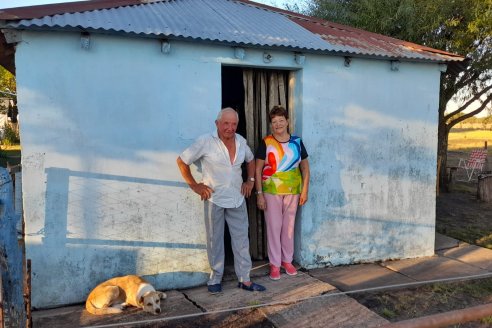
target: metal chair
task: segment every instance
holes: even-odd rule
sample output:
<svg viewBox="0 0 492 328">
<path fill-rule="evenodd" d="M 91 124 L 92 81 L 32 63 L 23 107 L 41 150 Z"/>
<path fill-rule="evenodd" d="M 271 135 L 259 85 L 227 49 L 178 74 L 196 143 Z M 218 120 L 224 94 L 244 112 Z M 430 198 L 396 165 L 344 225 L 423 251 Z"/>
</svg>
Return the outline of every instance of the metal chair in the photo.
<svg viewBox="0 0 492 328">
<path fill-rule="evenodd" d="M 487 149 L 476 149 L 472 150 L 468 159 L 459 158 L 458 171 L 461 169 L 465 171 L 466 175 L 466 179 L 455 179 L 458 181 L 464 181 L 468 182 L 472 180 L 472 178 L 477 177 L 480 172 L 482 172 L 485 163 L 486 163 L 488 154 Z"/>
</svg>

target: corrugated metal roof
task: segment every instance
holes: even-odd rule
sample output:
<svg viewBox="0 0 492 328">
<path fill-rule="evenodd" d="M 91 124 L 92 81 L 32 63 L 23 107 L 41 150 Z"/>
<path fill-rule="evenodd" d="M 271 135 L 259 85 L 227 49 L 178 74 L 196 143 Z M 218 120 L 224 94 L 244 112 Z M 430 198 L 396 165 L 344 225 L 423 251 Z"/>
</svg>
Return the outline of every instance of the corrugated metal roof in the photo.
<svg viewBox="0 0 492 328">
<path fill-rule="evenodd" d="M 324 40 L 333 45 L 345 46 L 350 47 L 356 50 L 355 54 L 374 56 L 379 56 L 393 58 L 402 58 L 419 60 L 458 61 L 463 59 L 462 57 L 449 53 L 411 43 L 377 34 L 340 25 L 322 23 L 300 19 L 292 18 L 298 24 L 323 38 Z"/>
<path fill-rule="evenodd" d="M 243 0 L 172 0 L 156 1 L 134 0 L 120 0 L 113 2 L 106 0 L 100 0 L 81 3 L 52 6 L 53 12 L 57 14 L 30 19 L 16 19 L 12 17 L 27 17 L 27 9 L 19 8 L 15 11 L 7 9 L 0 13 L 0 19 L 7 19 L 4 27 L 19 29 L 52 29 L 98 31 L 110 33 L 128 33 L 149 37 L 190 39 L 258 47 L 278 47 L 308 51 L 348 54 L 363 56 L 396 58 L 409 60 L 440 61 L 461 61 L 463 57 L 395 39 L 275 8 Z M 49 13 L 50 6 L 40 6 L 44 14 Z M 83 10 L 75 13 L 73 9 Z"/>
</svg>

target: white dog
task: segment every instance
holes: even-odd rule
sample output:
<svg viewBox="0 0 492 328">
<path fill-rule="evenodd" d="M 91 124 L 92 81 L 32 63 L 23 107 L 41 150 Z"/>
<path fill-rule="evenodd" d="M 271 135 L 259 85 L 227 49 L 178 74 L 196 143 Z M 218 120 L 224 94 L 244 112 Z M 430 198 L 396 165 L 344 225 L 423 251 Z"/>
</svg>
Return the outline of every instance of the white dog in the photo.
<svg viewBox="0 0 492 328">
<path fill-rule="evenodd" d="M 86 308 L 88 312 L 95 315 L 112 314 L 121 313 L 124 308 L 128 306 L 132 306 L 140 308 L 147 312 L 158 315 L 161 311 L 160 304 L 160 299 L 164 299 L 167 297 L 165 293 L 156 291 L 153 286 L 139 276 L 131 275 L 113 278 L 100 284 L 92 290 L 87 299 L 86 304 Z"/>
</svg>

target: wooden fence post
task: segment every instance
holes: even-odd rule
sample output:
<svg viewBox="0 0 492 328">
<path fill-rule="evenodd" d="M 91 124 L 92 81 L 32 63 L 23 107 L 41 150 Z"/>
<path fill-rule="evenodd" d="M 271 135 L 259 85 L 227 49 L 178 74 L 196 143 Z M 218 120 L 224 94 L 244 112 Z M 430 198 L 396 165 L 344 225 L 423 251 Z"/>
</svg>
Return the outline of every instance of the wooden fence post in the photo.
<svg viewBox="0 0 492 328">
<path fill-rule="evenodd" d="M 23 246 L 18 237 L 22 233 L 18 230 L 19 222 L 22 217 L 16 214 L 14 208 L 13 185 L 11 177 L 5 168 L 0 168 L 0 259 L 2 291 L 3 311 L 3 318 L 5 327 L 26 327 L 26 314 L 24 300 L 24 276 L 23 267 L 24 263 Z"/>
<path fill-rule="evenodd" d="M 484 174 L 478 176 L 477 198 L 482 201 L 487 202 L 492 202 L 492 174 Z"/>
</svg>

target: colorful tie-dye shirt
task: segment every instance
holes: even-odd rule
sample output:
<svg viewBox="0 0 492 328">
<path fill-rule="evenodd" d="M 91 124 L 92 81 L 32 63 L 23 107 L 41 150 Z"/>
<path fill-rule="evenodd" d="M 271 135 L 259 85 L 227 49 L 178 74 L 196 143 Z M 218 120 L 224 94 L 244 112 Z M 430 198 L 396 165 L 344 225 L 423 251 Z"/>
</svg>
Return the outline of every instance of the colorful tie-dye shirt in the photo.
<svg viewBox="0 0 492 328">
<path fill-rule="evenodd" d="M 307 152 L 300 138 L 296 136 L 291 136 L 288 142 L 278 142 L 271 134 L 263 139 L 256 153 L 256 158 L 261 159 L 265 161 L 262 176 L 262 186 L 263 192 L 276 195 L 300 194 L 302 185 L 302 178 L 299 165 L 302 160 L 308 157 Z"/>
</svg>

